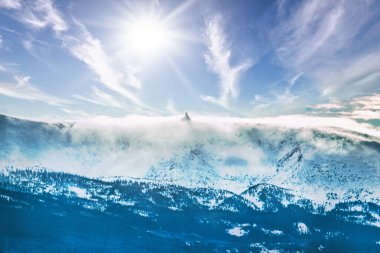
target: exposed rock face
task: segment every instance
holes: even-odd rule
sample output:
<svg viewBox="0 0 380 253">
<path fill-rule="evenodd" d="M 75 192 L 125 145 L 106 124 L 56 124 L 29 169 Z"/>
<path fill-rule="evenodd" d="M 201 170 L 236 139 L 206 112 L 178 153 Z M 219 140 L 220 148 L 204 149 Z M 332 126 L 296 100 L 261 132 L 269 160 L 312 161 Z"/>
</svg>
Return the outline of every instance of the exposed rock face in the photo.
<svg viewBox="0 0 380 253">
<path fill-rule="evenodd" d="M 188 113 L 186 111 L 185 114 L 183 118 L 182 117 L 181 121 L 190 122 L 191 120 L 191 119 Z"/>
</svg>

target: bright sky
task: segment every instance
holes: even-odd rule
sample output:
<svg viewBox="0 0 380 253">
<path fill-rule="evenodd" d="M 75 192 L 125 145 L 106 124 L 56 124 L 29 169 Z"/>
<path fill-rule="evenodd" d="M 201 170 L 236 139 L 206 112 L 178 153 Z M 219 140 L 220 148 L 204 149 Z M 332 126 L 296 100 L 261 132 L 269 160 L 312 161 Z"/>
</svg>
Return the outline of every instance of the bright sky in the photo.
<svg viewBox="0 0 380 253">
<path fill-rule="evenodd" d="M 53 119 L 73 119 L 100 116 L 120 117 L 133 114 L 154 115 L 158 116 L 173 115 L 189 111 L 197 114 L 242 117 L 255 117 L 297 114 L 348 118 L 378 125 L 380 117 L 380 1 L 364 0 L 360 1 L 342 0 L 277 1 L 261 0 L 211 0 L 203 1 L 135 0 L 113 1 L 55 0 L 0 0 L 0 113 L 18 117 Z"/>
</svg>

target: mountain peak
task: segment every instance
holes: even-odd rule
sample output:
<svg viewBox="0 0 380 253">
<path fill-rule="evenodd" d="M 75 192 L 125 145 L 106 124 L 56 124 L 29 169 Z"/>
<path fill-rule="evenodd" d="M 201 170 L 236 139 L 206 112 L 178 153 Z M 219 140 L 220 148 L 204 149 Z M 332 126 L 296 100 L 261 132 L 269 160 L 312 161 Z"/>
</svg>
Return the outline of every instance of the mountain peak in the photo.
<svg viewBox="0 0 380 253">
<path fill-rule="evenodd" d="M 190 122 L 191 120 L 191 119 L 188 113 L 186 111 L 185 114 L 183 118 L 180 120 L 183 121 Z"/>
</svg>

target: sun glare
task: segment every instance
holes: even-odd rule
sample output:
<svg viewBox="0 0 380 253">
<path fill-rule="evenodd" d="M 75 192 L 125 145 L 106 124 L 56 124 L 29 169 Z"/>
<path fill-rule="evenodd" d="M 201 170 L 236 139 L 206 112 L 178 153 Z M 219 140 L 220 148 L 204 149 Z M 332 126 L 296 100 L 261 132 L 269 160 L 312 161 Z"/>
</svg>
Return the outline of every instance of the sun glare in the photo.
<svg viewBox="0 0 380 253">
<path fill-rule="evenodd" d="M 127 41 L 129 48 L 131 51 L 140 55 L 148 55 L 160 52 L 168 48 L 170 44 L 170 33 L 166 26 L 156 18 L 151 17 L 137 20 L 135 22 L 131 23 L 127 32 Z"/>
</svg>

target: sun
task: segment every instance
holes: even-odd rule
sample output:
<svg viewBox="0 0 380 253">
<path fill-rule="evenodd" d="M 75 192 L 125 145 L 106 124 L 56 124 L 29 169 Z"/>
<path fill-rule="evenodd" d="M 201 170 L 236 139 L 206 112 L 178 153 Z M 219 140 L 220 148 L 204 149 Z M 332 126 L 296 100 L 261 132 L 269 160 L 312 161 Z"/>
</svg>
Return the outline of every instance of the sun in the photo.
<svg viewBox="0 0 380 253">
<path fill-rule="evenodd" d="M 171 33 L 167 26 L 162 21 L 157 18 L 152 16 L 153 17 L 146 17 L 140 18 L 129 24 L 126 33 L 127 38 L 126 42 L 130 52 L 132 52 L 142 56 L 155 54 L 163 51 L 169 48 L 172 42 Z"/>
<path fill-rule="evenodd" d="M 193 6 L 196 1 L 187 0 L 176 6 L 171 6 L 169 11 L 165 11 L 167 6 L 160 6 L 158 1 L 130 1 L 134 3 L 118 5 L 119 12 L 115 12 L 115 16 L 109 17 L 109 21 L 104 24 L 109 30 L 107 41 L 109 41 L 111 50 L 115 52 L 112 58 L 114 61 L 121 60 L 128 69 L 131 61 L 137 64 L 141 70 L 142 66 L 153 66 L 152 64 L 166 60 L 172 62 L 188 52 L 185 48 L 203 42 L 198 33 L 193 26 L 187 26 L 188 22 L 187 15 L 183 15 Z"/>
</svg>

